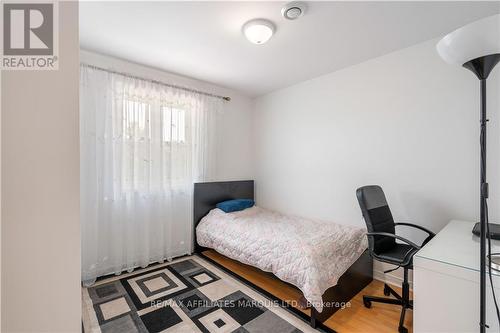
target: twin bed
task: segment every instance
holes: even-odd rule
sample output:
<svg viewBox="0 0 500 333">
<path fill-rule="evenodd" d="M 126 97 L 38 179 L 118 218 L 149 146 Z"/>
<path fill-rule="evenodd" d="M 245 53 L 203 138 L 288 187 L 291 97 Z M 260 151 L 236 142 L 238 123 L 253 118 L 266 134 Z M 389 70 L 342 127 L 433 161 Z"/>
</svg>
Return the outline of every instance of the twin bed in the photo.
<svg viewBox="0 0 500 333">
<path fill-rule="evenodd" d="M 306 300 L 312 305 L 310 321 L 313 327 L 327 319 L 339 308 L 339 304 L 348 301 L 372 281 L 372 261 L 367 252 L 366 229 L 316 221 L 281 214 L 255 206 L 238 212 L 226 213 L 216 207 L 217 203 L 231 199 L 254 199 L 254 181 L 232 181 L 226 182 L 196 183 L 194 189 L 194 206 L 195 252 L 200 254 L 207 249 L 212 249 L 227 257 L 258 268 L 263 271 L 272 273 L 283 281 L 301 290 Z"/>
</svg>

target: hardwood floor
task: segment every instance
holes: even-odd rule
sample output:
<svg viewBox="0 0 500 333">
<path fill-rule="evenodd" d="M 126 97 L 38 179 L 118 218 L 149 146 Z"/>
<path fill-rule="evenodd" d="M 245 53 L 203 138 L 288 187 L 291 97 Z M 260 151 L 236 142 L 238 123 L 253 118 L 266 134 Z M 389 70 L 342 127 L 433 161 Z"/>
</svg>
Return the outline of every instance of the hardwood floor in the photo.
<svg viewBox="0 0 500 333">
<path fill-rule="evenodd" d="M 371 309 L 364 308 L 362 298 L 362 294 L 383 296 L 383 283 L 379 281 L 375 280 L 351 300 L 351 306 L 337 312 L 325 322 L 325 325 L 335 330 L 340 333 L 349 332 L 361 332 L 365 333 L 380 332 L 397 332 L 401 308 L 397 306 L 377 303 L 373 303 Z M 241 263 L 223 256 L 214 251 L 210 250 L 202 253 L 221 265 L 281 299 L 287 301 L 298 300 L 302 294 L 299 290 L 283 282 L 269 273 L 262 272 L 256 268 Z M 406 314 L 405 325 L 412 333 L 412 311 L 408 310 Z M 305 310 L 299 309 L 303 312 L 309 314 L 311 310 Z M 401 292 L 400 288 L 394 287 L 397 292 Z"/>
</svg>

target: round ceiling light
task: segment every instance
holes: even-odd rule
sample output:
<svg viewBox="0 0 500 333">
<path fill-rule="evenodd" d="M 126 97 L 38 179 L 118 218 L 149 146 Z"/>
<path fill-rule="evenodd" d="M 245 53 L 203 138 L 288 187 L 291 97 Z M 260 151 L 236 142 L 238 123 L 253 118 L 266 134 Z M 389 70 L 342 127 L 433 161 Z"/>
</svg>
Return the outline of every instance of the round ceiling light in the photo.
<svg viewBox="0 0 500 333">
<path fill-rule="evenodd" d="M 272 36 L 275 30 L 274 24 L 268 20 L 262 19 L 256 19 L 248 22 L 244 24 L 243 28 L 243 32 L 246 38 L 251 42 L 255 44 L 262 44 L 268 41 Z"/>
<path fill-rule="evenodd" d="M 302 2 L 291 2 L 289 3 L 288 3 L 283 7 L 281 11 L 282 15 L 285 19 L 291 20 L 295 20 L 302 16 L 304 13 L 306 8 L 306 4 Z"/>
</svg>

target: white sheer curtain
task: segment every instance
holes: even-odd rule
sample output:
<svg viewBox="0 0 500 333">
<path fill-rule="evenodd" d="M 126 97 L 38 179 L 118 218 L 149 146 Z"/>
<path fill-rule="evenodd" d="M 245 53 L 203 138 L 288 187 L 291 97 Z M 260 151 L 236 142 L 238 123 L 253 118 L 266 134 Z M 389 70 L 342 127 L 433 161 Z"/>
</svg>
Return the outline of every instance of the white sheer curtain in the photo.
<svg viewBox="0 0 500 333">
<path fill-rule="evenodd" d="M 81 186 L 82 280 L 87 285 L 93 283 L 98 276 L 120 272 L 189 253 L 192 246 L 192 194 L 193 182 L 212 179 L 215 159 L 215 136 L 216 114 L 222 105 L 220 99 L 118 74 L 108 72 L 82 65 L 80 89 Z"/>
</svg>

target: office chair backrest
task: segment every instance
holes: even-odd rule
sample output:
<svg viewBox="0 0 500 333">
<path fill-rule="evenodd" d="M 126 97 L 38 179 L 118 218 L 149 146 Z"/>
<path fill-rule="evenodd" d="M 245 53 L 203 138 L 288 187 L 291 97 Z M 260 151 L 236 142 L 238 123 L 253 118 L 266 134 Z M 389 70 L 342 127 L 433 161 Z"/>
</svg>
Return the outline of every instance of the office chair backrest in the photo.
<svg viewBox="0 0 500 333">
<path fill-rule="evenodd" d="M 357 198 L 367 227 L 368 232 L 385 232 L 395 234 L 395 226 L 393 218 L 383 191 L 381 187 L 377 185 L 372 185 L 359 188 L 356 191 Z M 369 243 L 369 249 L 377 254 L 388 251 L 396 245 L 395 238 L 384 236 L 376 236 L 374 237 L 368 237 Z"/>
</svg>

